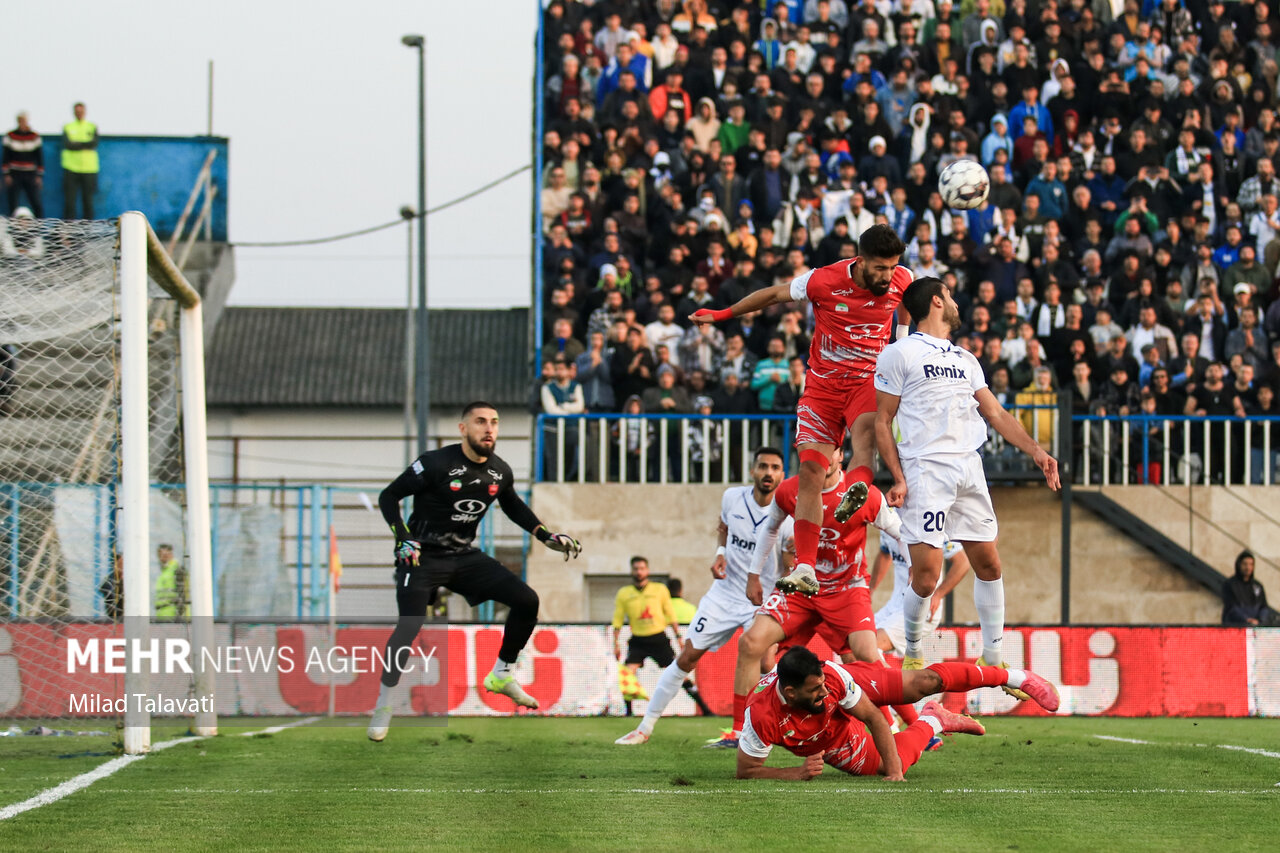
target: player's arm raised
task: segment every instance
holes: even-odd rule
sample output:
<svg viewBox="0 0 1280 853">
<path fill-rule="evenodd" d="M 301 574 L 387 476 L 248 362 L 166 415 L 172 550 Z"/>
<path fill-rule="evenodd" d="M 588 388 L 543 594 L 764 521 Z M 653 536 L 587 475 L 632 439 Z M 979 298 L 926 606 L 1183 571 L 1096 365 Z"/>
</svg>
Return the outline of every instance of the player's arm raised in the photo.
<svg viewBox="0 0 1280 853">
<path fill-rule="evenodd" d="M 1055 491 L 1061 488 L 1057 461 L 1049 454 L 1026 432 L 1021 423 L 1002 406 L 988 388 L 984 387 L 974 393 L 979 406 L 979 412 L 1004 439 L 1031 457 L 1032 461 L 1044 474 L 1047 484 Z"/>
<path fill-rule="evenodd" d="M 883 714 L 864 692 L 860 696 L 852 711 L 853 716 L 866 726 L 881 757 L 881 771 L 888 781 L 904 781 L 904 771 L 892 732 Z"/>
<path fill-rule="evenodd" d="M 793 301 L 790 284 L 781 284 L 755 291 L 728 308 L 720 309 L 700 309 L 688 317 L 693 323 L 698 324 L 721 322 L 758 311 L 775 304 L 783 304 Z"/>
<path fill-rule="evenodd" d="M 877 409 L 875 423 L 876 445 L 884 465 L 894 479 L 894 483 L 886 495 L 890 507 L 901 507 L 907 492 L 907 488 L 893 432 L 893 420 L 897 413 L 900 403 L 900 396 L 883 391 L 877 390 Z"/>
</svg>

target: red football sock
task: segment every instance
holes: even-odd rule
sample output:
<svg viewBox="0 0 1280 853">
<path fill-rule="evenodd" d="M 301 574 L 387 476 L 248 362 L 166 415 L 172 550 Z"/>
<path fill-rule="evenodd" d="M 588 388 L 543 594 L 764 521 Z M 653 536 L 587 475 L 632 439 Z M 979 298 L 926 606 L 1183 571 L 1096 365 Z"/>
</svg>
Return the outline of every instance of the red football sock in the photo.
<svg viewBox="0 0 1280 853">
<path fill-rule="evenodd" d="M 794 526 L 794 534 L 796 558 L 797 565 L 802 564 L 814 566 L 816 562 L 816 555 L 821 529 L 820 525 L 806 520 L 796 519 Z"/>
<path fill-rule="evenodd" d="M 919 715 L 914 705 L 903 704 L 905 705 L 893 705 L 893 709 L 907 726 L 915 723 L 919 719 Z"/>
<path fill-rule="evenodd" d="M 963 692 L 980 687 L 993 687 L 1005 684 L 1008 680 L 1008 672 L 1001 667 L 985 666 L 980 667 L 975 664 L 952 662 L 931 664 L 928 668 L 939 674 L 942 680 L 944 692 Z"/>
<path fill-rule="evenodd" d="M 747 702 L 748 698 L 747 694 L 735 694 L 734 695 L 733 720 L 733 731 L 740 732 L 743 726 Z"/>
<path fill-rule="evenodd" d="M 854 481 L 869 484 L 873 481 L 874 474 L 871 468 L 867 466 L 860 466 L 852 469 L 851 474 Z"/>
<path fill-rule="evenodd" d="M 914 765 L 919 759 L 934 734 L 933 727 L 926 722 L 917 720 L 906 729 L 895 734 L 894 738 L 904 771 Z"/>
</svg>

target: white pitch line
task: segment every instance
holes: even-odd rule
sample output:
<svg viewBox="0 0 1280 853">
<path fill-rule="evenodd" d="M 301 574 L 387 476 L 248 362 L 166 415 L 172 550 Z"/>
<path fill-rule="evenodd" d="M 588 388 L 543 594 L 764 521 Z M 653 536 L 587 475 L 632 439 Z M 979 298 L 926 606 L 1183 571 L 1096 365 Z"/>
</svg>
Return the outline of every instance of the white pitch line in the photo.
<svg viewBox="0 0 1280 853">
<path fill-rule="evenodd" d="M 639 794 L 687 796 L 720 796 L 728 794 L 772 795 L 777 793 L 777 789 L 733 788 L 697 788 L 559 789 L 471 788 L 353 788 L 277 789 L 175 788 L 166 792 L 175 795 L 264 795 L 383 793 L 446 795 L 557 795 L 580 794 L 627 795 Z M 920 788 L 908 784 L 889 787 L 841 787 L 809 786 L 788 791 L 786 795 L 877 794 L 1003 794 L 1033 796 L 1059 796 L 1071 794 L 1100 795 L 1225 795 L 1280 794 L 1275 788 L 1246 789 L 1124 788 L 1102 789 L 1012 789 L 950 788 L 940 789 Z M 155 794 L 155 790 L 100 788 L 97 793 L 113 795 Z"/>
<path fill-rule="evenodd" d="M 1217 748 L 1239 751 L 1280 759 L 1280 752 L 1277 752 L 1254 748 L 1250 748 L 1241 746 L 1224 744 L 1219 744 Z"/>
<path fill-rule="evenodd" d="M 146 757 L 145 754 L 121 756 L 110 760 L 92 770 L 85 772 L 54 787 L 47 789 L 24 801 L 0 808 L 0 821 L 9 819 L 30 810 L 54 803 L 112 775 L 127 766 Z M 206 736 L 191 736 L 177 738 L 155 744 L 151 748 L 152 754 L 174 746 L 203 740 Z M 246 736 L 275 733 L 284 729 L 313 722 L 319 718 L 311 717 L 291 723 L 258 731 L 242 733 Z"/>
<path fill-rule="evenodd" d="M 1135 744 L 1150 744 L 1150 741 L 1120 737 L 1103 735 L 1094 735 L 1095 738 L 1108 741 Z"/>
<path fill-rule="evenodd" d="M 241 736 L 248 737 L 265 734 L 273 734 L 278 733 L 287 729 L 306 725 L 316 721 L 320 718 L 313 716 L 277 726 L 269 727 L 261 730 L 248 732 L 239 733 Z"/>
</svg>

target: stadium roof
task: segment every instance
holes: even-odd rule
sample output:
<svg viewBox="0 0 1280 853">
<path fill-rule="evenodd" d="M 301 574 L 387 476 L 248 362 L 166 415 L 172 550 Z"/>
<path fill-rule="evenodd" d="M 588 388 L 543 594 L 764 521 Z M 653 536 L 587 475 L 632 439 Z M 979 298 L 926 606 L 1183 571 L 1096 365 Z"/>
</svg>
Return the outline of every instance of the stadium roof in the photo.
<svg viewBox="0 0 1280 853">
<path fill-rule="evenodd" d="M 228 407 L 402 407 L 405 382 L 404 358 L 405 314 L 403 309 L 233 307 L 225 309 L 216 327 L 206 365 L 208 405 Z M 497 310 L 434 310 L 429 312 L 432 405 L 458 406 L 475 399 L 486 399 L 497 405 L 524 405 L 529 390 L 528 308 Z"/>
</svg>

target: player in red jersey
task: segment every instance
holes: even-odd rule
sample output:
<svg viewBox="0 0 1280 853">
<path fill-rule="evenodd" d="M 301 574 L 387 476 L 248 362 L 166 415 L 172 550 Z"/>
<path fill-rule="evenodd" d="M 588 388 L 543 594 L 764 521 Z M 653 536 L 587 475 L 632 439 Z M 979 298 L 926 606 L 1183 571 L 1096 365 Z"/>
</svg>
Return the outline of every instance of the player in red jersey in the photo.
<svg viewBox="0 0 1280 853">
<path fill-rule="evenodd" d="M 876 395 L 872 382 L 878 353 L 891 341 L 894 315 L 913 276 L 910 270 L 897 264 L 906 247 L 894 231 L 886 225 L 874 225 L 859 238 L 860 256 L 809 271 L 788 283 L 758 290 L 724 310 L 701 309 L 689 317 L 696 324 L 719 322 L 792 301 L 808 301 L 812 304 L 816 327 L 810 348 L 805 387 L 797 408 L 797 446 L 801 463 L 795 527 L 796 570 L 778 582 L 778 589 L 815 594 L 820 590 L 814 569 L 822 520 L 822 485 L 834 448 L 842 446 L 846 430 L 852 430 L 854 488 L 849 489 L 837 517 L 847 521 L 866 498 L 872 476 Z"/>
<path fill-rule="evenodd" d="M 1059 695 L 1051 683 L 1028 671 L 979 666 L 965 663 L 941 663 L 916 671 L 887 670 L 867 663 L 846 664 L 824 663 L 805 647 L 794 647 L 780 658 L 776 670 L 761 680 L 749 702 L 738 748 L 737 777 L 807 780 L 820 774 L 825 763 L 852 775 L 883 775 L 890 781 L 903 781 L 905 771 L 917 762 L 932 736 L 943 733 L 985 734 L 983 726 L 974 719 L 947 711 L 939 702 L 926 703 L 918 720 L 894 736 L 876 706 L 917 701 L 940 691 L 962 692 L 979 687 L 993 687 L 1015 682 L 1048 711 L 1059 708 Z M 802 766 L 789 768 L 768 768 L 764 762 L 775 744 L 807 759 Z"/>
<path fill-rule="evenodd" d="M 858 661 L 880 662 L 865 559 L 866 524 L 873 523 L 888 535 L 897 539 L 900 521 L 878 490 L 872 487 L 864 504 L 845 525 L 834 521 L 834 511 L 854 481 L 852 472 L 842 472 L 843 449 L 836 446 L 820 491 L 823 515 L 817 558 L 819 592 L 812 596 L 774 592 L 764 601 L 759 577 L 764 561 L 760 555 L 772 552 L 778 532 L 786 517 L 796 512 L 799 477 L 788 478 L 775 490 L 774 500 L 763 524 L 757 529 L 753 564 L 747 574 L 746 596 L 760 608 L 750 628 L 739 637 L 739 665 L 735 672 L 733 731 L 716 746 L 733 747 L 740 730 L 749 692 L 758 680 L 753 668 L 741 662 L 759 661 L 773 644 L 792 638 L 804 643 L 820 625 L 825 639 L 835 650 L 846 644 Z"/>
</svg>

